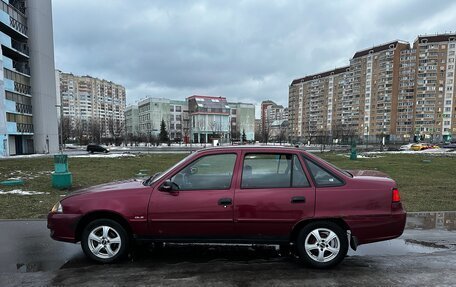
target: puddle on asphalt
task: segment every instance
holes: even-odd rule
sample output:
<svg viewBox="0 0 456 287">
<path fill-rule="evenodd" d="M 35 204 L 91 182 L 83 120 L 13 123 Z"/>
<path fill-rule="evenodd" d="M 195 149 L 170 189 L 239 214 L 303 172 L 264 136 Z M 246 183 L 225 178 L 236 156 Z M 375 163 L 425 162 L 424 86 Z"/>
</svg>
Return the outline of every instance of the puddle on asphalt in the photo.
<svg viewBox="0 0 456 287">
<path fill-rule="evenodd" d="M 123 265 L 138 264 L 142 266 L 152 265 L 173 264 L 185 262 L 201 263 L 215 261 L 241 261 L 245 262 L 266 261 L 283 260 L 288 256 L 281 256 L 278 246 L 262 245 L 232 245 L 184 244 L 168 244 L 161 248 L 154 248 L 153 245 L 141 247 L 135 250 L 133 257 L 119 264 Z M 423 245 L 419 242 L 415 241 L 410 242 L 403 239 L 396 239 L 392 240 L 368 244 L 359 246 L 357 251 L 349 250 L 348 256 L 384 256 L 405 255 L 413 253 L 431 253 L 445 250 L 445 248 L 432 247 Z M 16 264 L 17 272 L 23 273 L 28 272 L 51 271 L 61 269 L 87 267 L 95 264 L 87 259 L 81 251 L 74 254 L 71 259 L 61 263 L 57 260 L 47 260 Z"/>
<path fill-rule="evenodd" d="M 443 247 L 434 246 L 436 247 L 426 246 L 426 242 L 421 243 L 417 241 L 408 240 L 400 239 L 395 239 L 386 241 L 373 243 L 362 245 L 358 247 L 357 252 L 349 249 L 348 256 L 384 256 L 405 255 L 413 253 L 431 253 L 445 250 L 447 248 Z"/>
<path fill-rule="evenodd" d="M 171 264 L 183 262 L 208 262 L 213 260 L 232 261 L 279 260 L 283 259 L 277 246 L 253 245 L 229 245 L 225 246 L 215 245 L 187 245 L 171 244 L 159 249 L 145 247 L 140 249 L 130 260 L 120 264 L 146 264 Z M 68 268 L 78 268 L 90 266 L 94 264 L 86 258 L 80 249 L 80 246 L 54 242 L 53 248 L 58 245 L 58 251 L 44 257 L 27 255 L 33 257 L 32 261 L 14 263 L 8 266 L 11 271 L 15 269 L 18 272 L 29 272 L 50 271 Z M 396 239 L 387 241 L 363 245 L 359 246 L 357 251 L 349 250 L 348 256 L 397 256 L 418 253 L 432 253 L 446 250 L 444 246 L 413 240 Z M 408 213 L 406 228 L 418 230 L 433 230 L 437 233 L 444 230 L 451 231 L 456 230 L 456 212 L 424 212 L 420 213 Z M 50 252 L 49 248 L 35 245 L 30 246 L 30 254 L 37 255 L 36 250 L 42 249 L 46 252 Z"/>
</svg>

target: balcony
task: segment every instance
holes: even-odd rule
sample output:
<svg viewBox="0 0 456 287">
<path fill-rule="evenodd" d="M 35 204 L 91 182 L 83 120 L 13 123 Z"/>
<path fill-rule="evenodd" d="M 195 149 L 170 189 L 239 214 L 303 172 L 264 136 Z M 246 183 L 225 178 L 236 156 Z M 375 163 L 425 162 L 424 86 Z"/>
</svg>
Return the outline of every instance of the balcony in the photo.
<svg viewBox="0 0 456 287">
<path fill-rule="evenodd" d="M 33 133 L 33 124 L 29 124 L 17 123 L 17 132 L 22 134 L 26 133 L 30 134 Z"/>
<path fill-rule="evenodd" d="M 0 44 L 2 45 L 3 55 L 13 60 L 17 61 L 24 62 L 28 61 L 29 57 L 29 51 L 28 46 L 26 43 L 17 41 L 18 40 L 11 39 L 11 37 L 0 31 Z"/>
<path fill-rule="evenodd" d="M 5 78 L 4 81 L 5 90 L 18 93 L 30 95 L 31 93 L 31 87 L 28 85 L 22 84 Z"/>
<path fill-rule="evenodd" d="M 10 33 L 15 35 L 15 37 L 23 39 L 27 39 L 27 31 L 28 29 L 27 24 L 27 20 L 23 13 L 19 10 L 11 5 L 4 2 L 0 0 L 0 26 L 10 34 Z"/>
</svg>

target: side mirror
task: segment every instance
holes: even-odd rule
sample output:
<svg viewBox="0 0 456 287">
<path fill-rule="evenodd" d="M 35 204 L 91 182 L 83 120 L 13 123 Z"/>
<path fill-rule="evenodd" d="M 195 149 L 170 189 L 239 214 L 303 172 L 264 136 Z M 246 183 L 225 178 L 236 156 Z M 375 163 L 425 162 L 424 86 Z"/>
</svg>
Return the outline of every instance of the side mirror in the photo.
<svg viewBox="0 0 456 287">
<path fill-rule="evenodd" d="M 171 193 L 178 192 L 179 188 L 177 184 L 176 184 L 170 180 L 166 180 L 160 187 L 159 190 L 163 192 L 167 192 Z"/>
</svg>

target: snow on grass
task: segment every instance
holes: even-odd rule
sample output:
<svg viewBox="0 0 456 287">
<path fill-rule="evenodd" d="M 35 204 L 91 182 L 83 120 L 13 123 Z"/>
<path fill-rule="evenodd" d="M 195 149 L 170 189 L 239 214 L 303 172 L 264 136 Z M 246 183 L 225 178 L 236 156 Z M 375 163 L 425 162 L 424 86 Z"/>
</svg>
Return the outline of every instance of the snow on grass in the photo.
<svg viewBox="0 0 456 287">
<path fill-rule="evenodd" d="M 113 158 L 130 157 L 134 157 L 137 155 L 133 154 L 127 153 L 124 153 L 120 154 L 91 154 L 75 155 L 71 155 L 68 157 L 75 158 Z"/>
<path fill-rule="evenodd" d="M 20 189 L 14 189 L 16 190 L 6 191 L 0 190 L 0 195 L 12 194 L 19 195 L 37 195 L 50 194 L 49 192 L 45 192 L 29 191 L 24 191 Z"/>
</svg>

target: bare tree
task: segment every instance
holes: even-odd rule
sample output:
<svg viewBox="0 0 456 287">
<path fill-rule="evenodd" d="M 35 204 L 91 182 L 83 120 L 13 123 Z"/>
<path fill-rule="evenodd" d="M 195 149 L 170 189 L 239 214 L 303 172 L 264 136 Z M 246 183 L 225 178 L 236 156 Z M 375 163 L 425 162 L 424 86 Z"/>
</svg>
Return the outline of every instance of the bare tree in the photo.
<svg viewBox="0 0 456 287">
<path fill-rule="evenodd" d="M 75 119 L 73 127 L 71 136 L 75 138 L 76 139 L 78 144 L 84 144 L 84 136 L 86 133 L 85 129 L 87 124 L 82 120 L 80 118 L 76 118 L 78 119 Z"/>
<path fill-rule="evenodd" d="M 71 136 L 73 131 L 72 130 L 71 120 L 69 117 L 65 116 L 64 115 L 61 119 L 62 122 L 60 124 L 60 133 L 62 133 L 62 137 L 61 137 L 63 142 L 61 143 L 64 147 L 64 145 L 68 140 Z"/>
<path fill-rule="evenodd" d="M 111 118 L 108 119 L 107 126 L 108 132 L 113 141 L 115 145 L 119 145 L 122 140 L 124 128 L 124 124 L 119 121 L 121 120 L 116 120 L 111 117 Z"/>
<path fill-rule="evenodd" d="M 88 123 L 88 136 L 91 142 L 99 144 L 101 143 L 102 136 L 104 132 L 103 127 L 103 126 L 98 119 L 92 118 L 91 118 Z"/>
<path fill-rule="evenodd" d="M 270 128 L 270 124 L 268 119 L 267 119 L 264 126 L 263 125 L 262 132 L 262 141 L 267 144 L 269 140 L 270 136 L 270 132 L 271 132 Z"/>
<path fill-rule="evenodd" d="M 287 127 L 281 124 L 281 127 L 280 125 L 279 130 L 277 136 L 277 141 L 279 141 L 279 144 L 282 144 L 282 142 L 287 142 L 288 138 L 288 136 Z"/>
</svg>

